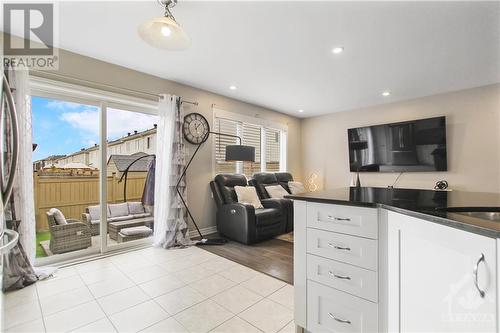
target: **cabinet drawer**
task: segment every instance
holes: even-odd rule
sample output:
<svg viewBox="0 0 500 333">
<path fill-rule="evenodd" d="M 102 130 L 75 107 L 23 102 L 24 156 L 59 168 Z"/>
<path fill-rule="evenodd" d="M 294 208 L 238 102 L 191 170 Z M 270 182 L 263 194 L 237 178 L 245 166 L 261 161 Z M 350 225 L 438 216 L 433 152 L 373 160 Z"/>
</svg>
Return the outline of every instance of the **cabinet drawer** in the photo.
<svg viewBox="0 0 500 333">
<path fill-rule="evenodd" d="M 307 228 L 307 252 L 316 255 L 350 264 L 375 271 L 377 270 L 377 241 L 369 239 L 330 232 L 315 229 Z"/>
<path fill-rule="evenodd" d="M 308 290 L 307 330 L 313 332 L 378 332 L 378 311 L 377 304 L 319 284 L 315 282 L 308 280 L 307 292 Z"/>
<path fill-rule="evenodd" d="M 307 226 L 310 227 L 331 231 L 374 239 L 378 239 L 378 211 L 374 208 L 368 208 L 316 203 L 307 203 Z"/>
<path fill-rule="evenodd" d="M 376 272 L 350 265 L 308 254 L 307 257 L 307 278 L 334 288 L 369 300 L 374 302 L 378 302 L 378 277 Z"/>
</svg>

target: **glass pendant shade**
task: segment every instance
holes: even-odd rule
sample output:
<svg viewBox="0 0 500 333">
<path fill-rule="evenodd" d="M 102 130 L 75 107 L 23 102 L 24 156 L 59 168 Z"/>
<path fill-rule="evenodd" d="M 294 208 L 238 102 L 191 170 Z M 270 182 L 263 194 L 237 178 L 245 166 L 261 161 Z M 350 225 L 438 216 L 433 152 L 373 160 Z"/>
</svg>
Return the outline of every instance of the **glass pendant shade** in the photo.
<svg viewBox="0 0 500 333">
<path fill-rule="evenodd" d="M 180 25 L 171 18 L 166 16 L 164 17 L 156 17 L 141 24 L 138 29 L 138 32 L 142 39 L 152 46 L 157 48 L 169 50 L 182 50 L 188 48 L 191 42 L 190 38 L 180 26 Z"/>
</svg>

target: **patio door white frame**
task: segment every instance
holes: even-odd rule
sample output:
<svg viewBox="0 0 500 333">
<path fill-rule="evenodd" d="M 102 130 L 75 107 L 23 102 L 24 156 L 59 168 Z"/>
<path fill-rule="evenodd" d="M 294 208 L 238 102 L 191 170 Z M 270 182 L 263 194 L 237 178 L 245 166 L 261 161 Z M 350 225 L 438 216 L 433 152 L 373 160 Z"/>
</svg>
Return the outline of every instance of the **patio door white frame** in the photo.
<svg viewBox="0 0 500 333">
<path fill-rule="evenodd" d="M 135 112 L 144 113 L 152 115 L 158 115 L 158 102 L 106 91 L 49 79 L 31 76 L 30 79 L 30 87 L 31 95 L 40 97 L 49 98 L 95 106 L 99 108 L 99 135 L 100 139 L 99 146 L 99 190 L 100 206 L 101 210 L 100 221 L 107 221 L 107 181 L 106 177 L 107 159 L 107 112 L 108 108 L 118 109 Z M 97 251 L 91 248 L 42 258 L 37 258 L 35 262 L 36 266 L 83 260 L 109 253 L 109 252 L 122 251 L 126 249 L 152 244 L 152 239 L 148 238 L 114 245 L 111 249 L 107 243 L 107 223 L 100 223 L 101 248 Z"/>
</svg>

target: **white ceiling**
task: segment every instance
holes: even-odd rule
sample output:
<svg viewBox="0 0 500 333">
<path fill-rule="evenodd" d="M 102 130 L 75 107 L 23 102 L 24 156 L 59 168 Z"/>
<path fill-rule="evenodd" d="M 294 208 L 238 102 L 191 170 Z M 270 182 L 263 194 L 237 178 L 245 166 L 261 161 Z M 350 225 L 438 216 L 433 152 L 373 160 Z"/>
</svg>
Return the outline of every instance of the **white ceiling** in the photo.
<svg viewBox="0 0 500 333">
<path fill-rule="evenodd" d="M 144 43 L 137 34 L 137 26 L 146 19 L 162 14 L 162 8 L 153 0 L 144 2 L 64 2 L 60 4 L 60 44 L 62 48 L 203 89 L 301 117 L 313 116 L 500 82 L 500 2 L 235 2 L 189 2 L 180 0 L 173 13 L 192 39 L 192 45 L 188 50 L 179 52 L 157 50 Z M 345 52 L 339 55 L 331 54 L 331 48 L 339 45 L 345 47 Z M 393 91 L 390 97 L 381 97 L 382 90 Z M 234 91 L 227 89 L 232 84 L 239 88 Z M 298 109 L 305 109 L 303 114 L 298 113 Z"/>
</svg>

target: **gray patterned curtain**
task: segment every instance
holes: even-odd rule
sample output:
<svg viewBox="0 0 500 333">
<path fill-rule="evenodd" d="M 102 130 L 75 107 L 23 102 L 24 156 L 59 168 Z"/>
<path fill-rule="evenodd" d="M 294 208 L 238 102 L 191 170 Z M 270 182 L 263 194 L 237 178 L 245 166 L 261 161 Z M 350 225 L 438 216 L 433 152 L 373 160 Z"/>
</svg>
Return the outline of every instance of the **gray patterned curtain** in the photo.
<svg viewBox="0 0 500 333">
<path fill-rule="evenodd" d="M 31 109 L 29 104 L 28 71 L 21 71 L 9 70 L 7 77 L 12 88 L 17 112 L 19 136 L 19 150 L 18 165 L 16 169 L 15 184 L 13 191 L 5 211 L 5 218 L 10 221 L 7 226 L 20 233 L 20 241 L 11 251 L 4 255 L 3 290 L 9 290 L 19 289 L 36 282 L 38 277 L 32 265 L 35 249 L 35 223 L 33 205 L 32 183 L 24 183 L 26 173 L 32 181 L 32 170 L 31 153 L 32 149 L 31 134 Z M 6 139 L 3 143 L 5 176 L 15 170 L 9 170 L 12 157 L 11 126 L 11 119 L 3 111 L 4 132 L 2 136 Z M 1 108 L 6 109 L 3 98 Z M 23 198 L 28 194 L 28 198 Z M 0 223 L 4 223 L 3 218 Z"/>
<path fill-rule="evenodd" d="M 154 209 L 155 223 L 154 240 L 155 245 L 167 248 L 192 245 L 195 243 L 190 240 L 188 233 L 187 220 L 187 213 L 175 189 L 176 184 L 185 167 L 185 155 L 182 131 L 182 104 L 179 96 L 168 95 L 164 95 L 159 103 L 159 114 L 160 118 L 157 133 L 157 145 L 155 175 L 155 187 L 154 191 L 155 205 Z M 179 190 L 185 199 L 187 194 L 186 187 L 186 183 L 182 182 Z"/>
<path fill-rule="evenodd" d="M 143 205 L 148 207 L 149 208 L 154 207 L 154 190 L 155 176 L 156 156 L 153 155 L 153 158 L 149 165 L 148 172 L 145 183 L 142 197 L 141 201 Z"/>
</svg>

